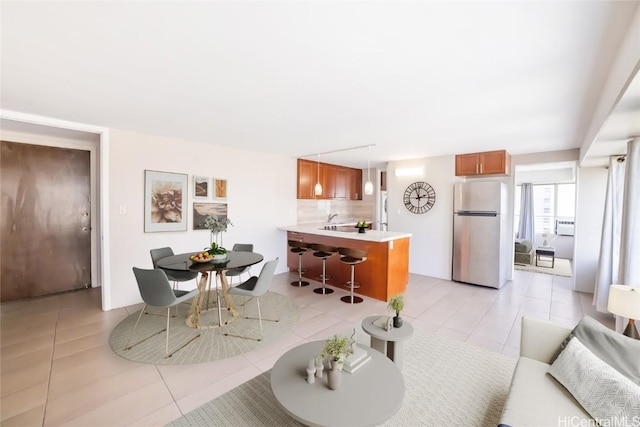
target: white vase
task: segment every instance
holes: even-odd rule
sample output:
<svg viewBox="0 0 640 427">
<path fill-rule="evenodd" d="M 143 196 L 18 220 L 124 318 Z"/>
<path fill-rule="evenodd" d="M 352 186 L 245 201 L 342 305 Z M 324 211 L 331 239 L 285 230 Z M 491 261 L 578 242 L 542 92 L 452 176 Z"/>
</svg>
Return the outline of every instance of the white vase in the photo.
<svg viewBox="0 0 640 427">
<path fill-rule="evenodd" d="M 335 390 L 339 388 L 341 384 L 342 376 L 342 372 L 343 362 L 331 360 L 330 362 L 331 366 L 327 373 L 328 385 L 331 390 Z"/>
<path fill-rule="evenodd" d="M 224 254 L 217 254 L 213 255 L 213 259 L 214 261 L 219 260 L 223 260 L 227 258 L 227 254 L 226 253 Z"/>
</svg>

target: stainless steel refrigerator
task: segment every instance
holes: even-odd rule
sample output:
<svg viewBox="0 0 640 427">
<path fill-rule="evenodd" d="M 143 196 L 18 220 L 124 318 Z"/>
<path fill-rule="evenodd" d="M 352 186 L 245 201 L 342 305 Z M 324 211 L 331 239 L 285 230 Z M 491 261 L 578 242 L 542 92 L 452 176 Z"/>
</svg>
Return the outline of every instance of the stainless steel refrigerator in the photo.
<svg viewBox="0 0 640 427">
<path fill-rule="evenodd" d="M 454 184 L 453 241 L 453 266 L 452 277 L 454 281 L 463 282 L 497 288 L 502 287 L 506 281 L 509 266 L 508 261 L 509 242 L 508 223 L 506 212 L 507 191 L 504 183 L 496 181 L 478 181 Z"/>
</svg>

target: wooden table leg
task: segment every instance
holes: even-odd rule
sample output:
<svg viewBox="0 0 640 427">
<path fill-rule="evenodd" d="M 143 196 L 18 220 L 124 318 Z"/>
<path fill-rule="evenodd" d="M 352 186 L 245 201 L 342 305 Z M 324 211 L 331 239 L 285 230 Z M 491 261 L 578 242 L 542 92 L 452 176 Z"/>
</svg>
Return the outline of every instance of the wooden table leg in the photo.
<svg viewBox="0 0 640 427">
<path fill-rule="evenodd" d="M 218 274 L 220 278 L 221 283 L 226 306 L 231 312 L 233 316 L 233 320 L 237 319 L 239 313 L 235 304 L 234 300 L 232 296 L 228 294 L 229 285 L 224 271 L 219 271 Z"/>
<path fill-rule="evenodd" d="M 199 329 L 200 327 L 200 319 L 202 303 L 207 286 L 207 281 L 209 277 L 209 272 L 202 272 L 200 279 L 198 282 L 198 288 L 199 292 L 197 296 L 193 299 L 189 313 L 186 320 L 186 323 L 188 327 Z"/>
</svg>

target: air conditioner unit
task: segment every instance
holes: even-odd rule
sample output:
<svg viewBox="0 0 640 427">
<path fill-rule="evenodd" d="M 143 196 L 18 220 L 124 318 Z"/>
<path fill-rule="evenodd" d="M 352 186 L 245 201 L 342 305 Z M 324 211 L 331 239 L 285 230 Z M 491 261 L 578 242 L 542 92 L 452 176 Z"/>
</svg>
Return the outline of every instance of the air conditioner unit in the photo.
<svg viewBox="0 0 640 427">
<path fill-rule="evenodd" d="M 555 229 L 556 227 L 555 233 L 556 235 L 560 235 L 573 236 L 574 234 L 574 221 L 557 220 Z"/>
</svg>

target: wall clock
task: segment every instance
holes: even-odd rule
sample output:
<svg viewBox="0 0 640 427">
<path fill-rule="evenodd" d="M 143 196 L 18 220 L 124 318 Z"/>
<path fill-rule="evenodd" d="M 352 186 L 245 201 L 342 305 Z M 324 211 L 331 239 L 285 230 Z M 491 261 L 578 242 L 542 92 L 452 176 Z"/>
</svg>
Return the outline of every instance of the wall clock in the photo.
<svg viewBox="0 0 640 427">
<path fill-rule="evenodd" d="M 425 182 L 414 182 L 408 186 L 404 193 L 404 197 L 403 198 L 405 207 L 411 212 L 417 214 L 422 214 L 427 212 L 434 206 L 436 199 L 435 191 L 431 185 Z"/>
</svg>

